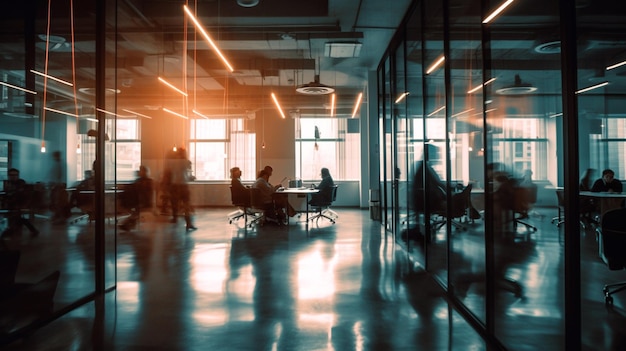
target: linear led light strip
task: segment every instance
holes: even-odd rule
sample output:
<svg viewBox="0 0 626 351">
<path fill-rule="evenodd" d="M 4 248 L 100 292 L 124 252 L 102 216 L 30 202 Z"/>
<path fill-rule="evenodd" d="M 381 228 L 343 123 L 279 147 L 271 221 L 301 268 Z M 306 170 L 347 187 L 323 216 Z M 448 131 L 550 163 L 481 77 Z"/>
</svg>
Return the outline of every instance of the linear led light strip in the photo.
<svg viewBox="0 0 626 351">
<path fill-rule="evenodd" d="M 607 72 L 609 70 L 613 70 L 611 69 L 617 68 L 621 66 L 626 65 L 626 61 L 622 61 L 622 62 L 617 63 L 613 65 L 606 67 Z"/>
<path fill-rule="evenodd" d="M 286 117 L 277 98 L 275 94 L 272 91 L 271 96 L 279 112 L 283 119 L 287 118 Z"/>
<path fill-rule="evenodd" d="M 164 84 L 187 98 L 188 94 L 176 87 L 161 77 L 158 77 L 158 80 Z"/>
<path fill-rule="evenodd" d="M 18 90 L 35 95 L 38 93 L 35 91 L 30 90 L 17 86 L 4 82 L 0 82 L 0 85 L 6 86 L 14 89 Z"/>
<path fill-rule="evenodd" d="M 360 92 L 355 103 L 355 105 L 352 113 L 351 118 L 354 118 L 360 107 L 361 101 L 364 93 Z"/>
<path fill-rule="evenodd" d="M 122 115 L 109 111 L 100 108 L 96 108 L 97 111 L 110 115 L 117 117 L 124 118 L 128 118 L 133 117 L 135 116 L 129 115 Z"/>
<path fill-rule="evenodd" d="M 425 73 L 427 75 L 431 73 L 441 65 L 445 60 L 445 56 L 442 55 L 442 56 L 437 59 L 428 69 Z"/>
<path fill-rule="evenodd" d="M 404 98 L 410 94 L 409 92 L 404 92 L 398 96 L 398 97 L 395 101 L 396 104 L 400 103 L 400 102 L 405 99 Z"/>
<path fill-rule="evenodd" d="M 32 69 L 29 71 L 35 74 L 58 82 L 69 86 L 74 86 L 74 84 L 72 83 L 50 75 Z"/>
<path fill-rule="evenodd" d="M 47 111 L 54 112 L 59 114 L 66 115 L 73 117 L 78 118 L 78 115 L 74 114 L 64 111 L 63 111 L 48 107 L 44 107 L 43 109 Z"/>
<path fill-rule="evenodd" d="M 444 109 L 445 109 L 445 105 L 435 110 L 426 116 L 430 117 L 436 114 Z"/>
<path fill-rule="evenodd" d="M 124 111 L 138 116 L 150 119 L 152 119 L 152 117 L 145 115 L 131 110 L 125 109 L 121 109 Z"/>
<path fill-rule="evenodd" d="M 162 108 L 162 110 L 169 113 L 181 118 L 185 119 L 189 119 L 188 117 L 179 113 L 173 111 L 166 108 Z"/>
<path fill-rule="evenodd" d="M 491 83 L 496 80 L 496 78 L 492 78 L 490 79 L 484 83 L 473 88 L 467 92 L 467 94 L 471 94 L 481 89 L 482 89 L 482 87 Z"/>
<path fill-rule="evenodd" d="M 197 115 L 205 119 L 209 119 L 209 117 L 201 113 L 194 109 L 192 109 L 192 112 Z"/>
<path fill-rule="evenodd" d="M 196 28 L 205 38 L 210 45 L 216 52 L 220 58 L 228 68 L 231 73 L 235 70 L 230 64 L 226 58 L 221 52 L 217 46 L 213 41 L 209 35 L 205 30 L 186 5 L 184 5 L 183 8 L 185 12 L 190 18 L 196 27 Z"/>
<path fill-rule="evenodd" d="M 330 116 L 333 117 L 334 117 L 335 113 L 335 107 L 336 97 L 334 92 L 332 95 L 331 93 L 331 99 L 330 112 Z"/>
<path fill-rule="evenodd" d="M 487 24 L 488 23 L 498 15 L 514 1 L 515 0 L 507 0 L 506 2 L 501 5 L 489 15 L 482 21 L 483 24 Z"/>
<path fill-rule="evenodd" d="M 607 81 L 601 83 L 581 89 L 575 92 L 577 94 L 579 94 L 585 92 L 602 87 L 607 85 L 610 83 Z"/>
</svg>

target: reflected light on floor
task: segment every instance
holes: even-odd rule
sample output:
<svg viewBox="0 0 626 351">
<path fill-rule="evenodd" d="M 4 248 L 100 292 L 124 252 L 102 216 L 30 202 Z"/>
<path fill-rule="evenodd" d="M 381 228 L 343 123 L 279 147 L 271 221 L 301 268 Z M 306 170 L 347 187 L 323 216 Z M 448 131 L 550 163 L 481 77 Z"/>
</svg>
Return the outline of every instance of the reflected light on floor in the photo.
<svg viewBox="0 0 626 351">
<path fill-rule="evenodd" d="M 226 315 L 223 311 L 217 309 L 208 309 L 194 313 L 193 316 L 194 321 L 200 326 L 205 327 L 209 327 L 221 325 L 225 324 L 227 322 Z"/>
<path fill-rule="evenodd" d="M 302 300 L 309 299 L 318 299 L 332 296 L 336 290 L 335 281 L 334 269 L 336 262 L 335 256 L 324 260 L 318 246 L 315 251 L 301 257 L 298 262 L 298 298 Z"/>
<path fill-rule="evenodd" d="M 134 313 L 138 311 L 140 306 L 139 301 L 139 296 L 140 286 L 139 282 L 131 281 L 127 281 L 125 282 L 118 282 L 116 287 L 117 293 L 117 301 L 120 307 L 121 305 L 124 312 L 129 312 Z"/>
<path fill-rule="evenodd" d="M 208 293 L 222 293 L 224 284 L 226 277 L 225 261 L 227 253 L 227 246 L 222 244 L 217 245 L 202 245 L 195 250 L 190 260 L 192 269 L 190 274 L 191 278 L 191 285 L 196 291 Z"/>
</svg>

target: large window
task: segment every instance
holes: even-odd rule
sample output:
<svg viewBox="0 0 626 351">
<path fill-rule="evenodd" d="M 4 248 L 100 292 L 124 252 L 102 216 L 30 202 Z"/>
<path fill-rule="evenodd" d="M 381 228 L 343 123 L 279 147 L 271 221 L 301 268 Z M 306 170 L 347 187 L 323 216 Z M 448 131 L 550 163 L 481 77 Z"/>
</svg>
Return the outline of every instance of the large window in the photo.
<svg viewBox="0 0 626 351">
<path fill-rule="evenodd" d="M 308 118 L 302 117 L 295 123 L 296 169 L 296 173 L 302 180 L 318 180 L 320 176 L 320 169 L 324 167 L 329 169 L 331 174 L 335 180 L 351 180 L 360 179 L 360 143 L 358 119 L 334 118 L 323 117 L 319 118 Z"/>
<path fill-rule="evenodd" d="M 256 163 L 255 148 L 256 135 L 252 129 L 252 125 L 246 118 L 233 118 L 231 119 L 205 119 L 193 120 L 190 124 L 190 133 L 191 137 L 189 149 L 189 156 L 192 161 L 194 175 L 197 180 L 220 180 L 229 179 L 229 168 L 236 166 L 243 170 L 242 180 L 255 180 L 255 175 Z"/>
</svg>

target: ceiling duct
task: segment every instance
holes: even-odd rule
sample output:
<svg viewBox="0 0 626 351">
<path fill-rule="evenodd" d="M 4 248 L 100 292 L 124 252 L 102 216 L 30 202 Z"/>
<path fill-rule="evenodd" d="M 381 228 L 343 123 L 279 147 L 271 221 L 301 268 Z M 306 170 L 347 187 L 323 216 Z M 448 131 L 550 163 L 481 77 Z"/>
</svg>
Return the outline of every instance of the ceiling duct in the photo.
<svg viewBox="0 0 626 351">
<path fill-rule="evenodd" d="M 515 75 L 515 80 L 513 85 L 508 86 L 495 90 L 496 94 L 503 95 L 523 95 L 532 93 L 536 91 L 538 87 L 534 87 L 532 84 L 522 81 L 519 75 Z"/>
<path fill-rule="evenodd" d="M 319 75 L 316 74 L 313 82 L 306 84 L 301 85 L 296 88 L 296 92 L 306 95 L 325 95 L 333 93 L 335 89 L 326 85 L 319 83 Z"/>
</svg>

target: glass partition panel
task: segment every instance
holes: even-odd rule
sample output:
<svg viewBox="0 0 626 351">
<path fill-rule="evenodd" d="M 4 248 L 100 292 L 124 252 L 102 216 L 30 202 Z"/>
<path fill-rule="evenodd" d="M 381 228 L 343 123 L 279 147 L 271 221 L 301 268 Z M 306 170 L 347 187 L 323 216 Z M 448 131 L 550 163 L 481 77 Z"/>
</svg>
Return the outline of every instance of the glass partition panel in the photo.
<svg viewBox="0 0 626 351">
<path fill-rule="evenodd" d="M 424 245 L 424 234 L 426 230 L 424 219 L 425 200 L 423 196 L 417 196 L 424 193 L 419 188 L 419 184 L 423 184 L 423 173 L 417 172 L 422 161 L 424 141 L 423 95 L 422 32 L 421 11 L 416 10 L 410 17 L 407 23 L 406 34 L 406 90 L 409 94 L 405 97 L 407 108 L 407 165 L 408 171 L 407 179 L 410 183 L 407 220 L 403 229 L 406 229 L 406 239 L 409 245 L 409 250 L 414 253 L 415 261 L 420 264 L 425 266 Z"/>
<path fill-rule="evenodd" d="M 450 275 L 455 294 L 462 299 L 468 308 L 484 322 L 485 318 L 485 236 L 482 212 L 484 213 L 484 151 L 482 143 L 483 119 L 483 70 L 481 36 L 480 1 L 468 1 L 459 6 L 451 7 L 450 14 L 451 98 L 450 120 L 448 124 L 448 132 L 450 136 L 450 160 L 453 190 L 452 201 L 452 216 L 451 256 L 457 258 L 450 260 Z"/>
<path fill-rule="evenodd" d="M 447 151 L 446 146 L 446 109 L 445 82 L 443 32 L 443 13 L 442 2 L 435 0 L 426 0 L 424 4 L 424 49 L 425 109 L 425 146 L 421 161 L 421 165 L 416 172 L 424 174 L 424 195 L 426 199 L 426 217 L 430 228 L 426 240 L 429 246 L 427 258 L 427 267 L 443 281 L 447 281 L 447 256 L 446 193 L 447 189 L 446 180 Z"/>
<path fill-rule="evenodd" d="M 494 328 L 496 337 L 513 351 L 519 346 L 541 348 L 547 341 L 562 343 L 564 330 L 563 317 L 563 257 L 557 227 L 544 219 L 557 213 L 555 189 L 559 164 L 558 151 L 561 147 L 557 138 L 557 115 L 561 108 L 561 80 L 559 40 L 559 1 L 548 0 L 539 7 L 527 2 L 516 2 L 488 20 L 490 14 L 501 5 L 501 1 L 490 1 L 485 11 L 486 29 L 489 35 L 490 56 L 486 62 L 486 78 L 496 80 L 486 86 L 485 111 L 488 125 L 486 151 L 488 167 L 487 190 L 493 202 L 491 207 L 494 253 L 494 298 Z M 518 331 L 522 324 L 525 329 L 540 328 L 542 332 L 534 334 L 532 340 Z"/>
<path fill-rule="evenodd" d="M 383 138 L 381 145 L 384 145 L 384 152 L 382 156 L 384 159 L 381 176 L 382 176 L 383 182 L 381 189 L 384 201 L 383 209 L 384 213 L 383 222 L 387 230 L 393 232 L 395 221 L 395 211 L 393 179 L 394 172 L 393 165 L 395 154 L 394 131 L 394 117 L 393 102 L 391 98 L 392 84 L 394 82 L 391 71 L 391 58 L 388 57 L 385 61 L 384 68 L 384 81 L 383 98 L 384 114 L 382 122 L 381 131 Z"/>
<path fill-rule="evenodd" d="M 393 175 L 395 189 L 394 194 L 397 204 L 395 220 L 395 227 L 398 232 L 405 224 L 408 219 L 408 200 L 409 198 L 407 178 L 408 161 L 407 126 L 407 109 L 406 98 L 408 93 L 406 85 L 405 51 L 404 42 L 401 42 L 395 51 L 395 88 L 392 97 L 393 108 L 395 119 L 394 123 L 395 143 L 395 163 Z"/>
<path fill-rule="evenodd" d="M 91 2 L 56 8 L 48 8 L 47 2 L 22 2 L 13 4 L 1 23 L 0 38 L 4 59 L 0 61 L 0 228 L 2 238 L 0 253 L 3 276 L 3 306 L 11 307 L 2 311 L 2 335 L 7 337 L 41 318 L 46 317 L 95 292 L 95 278 L 93 208 L 93 193 L 88 191 L 90 183 L 79 170 L 81 141 L 87 138 L 94 124 L 87 116 L 93 113 L 93 96 L 79 92 L 78 87 L 94 87 L 95 37 L 95 11 Z M 10 292 L 26 286 L 30 288 L 19 294 Z M 86 186 L 84 195 L 77 192 L 83 184 Z M 27 313 L 35 307 L 36 313 Z"/>
<path fill-rule="evenodd" d="M 581 228 L 580 232 L 581 256 L 581 280 L 582 342 L 583 348 L 617 348 L 623 338 L 623 329 L 612 322 L 603 304 L 614 312 L 626 307 L 626 293 L 612 293 L 623 284 L 605 288 L 606 285 L 626 281 L 626 276 L 620 263 L 624 253 L 623 241 L 612 235 L 612 230 L 625 230 L 622 209 L 625 200 L 618 193 L 606 194 L 610 191 L 618 191 L 626 176 L 626 84 L 626 61 L 624 41 L 626 34 L 626 16 L 621 3 L 605 1 L 579 3 L 577 11 L 578 57 L 578 135 L 580 182 L 580 194 L 579 205 Z M 611 211 L 617 211 L 618 221 L 611 221 Z M 601 192 L 590 194 L 584 192 L 593 189 Z M 565 239 L 578 239 L 568 235 Z"/>
</svg>

